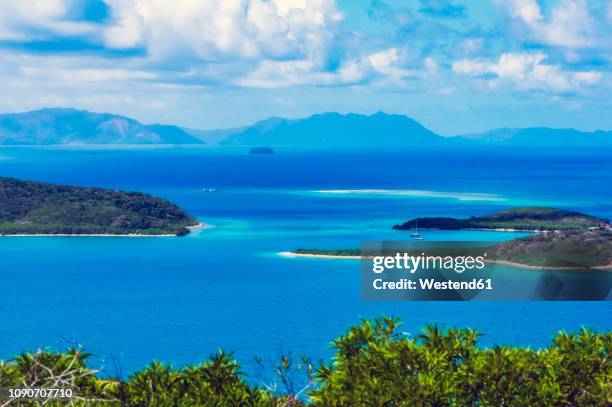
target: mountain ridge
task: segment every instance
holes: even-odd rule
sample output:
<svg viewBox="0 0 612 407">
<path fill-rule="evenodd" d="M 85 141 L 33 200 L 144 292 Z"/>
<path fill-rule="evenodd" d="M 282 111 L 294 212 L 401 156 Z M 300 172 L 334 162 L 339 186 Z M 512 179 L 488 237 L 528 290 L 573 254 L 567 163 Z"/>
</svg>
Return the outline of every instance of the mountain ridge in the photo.
<svg viewBox="0 0 612 407">
<path fill-rule="evenodd" d="M 335 112 L 324 112 L 300 119 L 287 119 L 274 117 L 260 121 L 240 132 L 231 135 L 219 144 L 226 146 L 242 145 L 246 146 L 261 145 L 281 146 L 285 145 L 296 146 L 312 146 L 332 148 L 358 147 L 371 148 L 375 139 L 379 145 L 387 147 L 416 146 L 431 146 L 444 144 L 445 138 L 435 133 L 407 116 L 380 112 L 368 116 L 354 113 L 342 114 Z"/>
<path fill-rule="evenodd" d="M 335 112 L 318 113 L 305 118 L 291 119 L 272 117 L 257 122 L 252 125 L 227 130 L 224 137 L 216 141 L 223 146 L 246 146 L 251 147 L 265 145 L 271 146 L 351 148 L 394 147 L 451 147 L 462 146 L 485 147 L 507 146 L 522 147 L 612 147 L 612 131 L 598 130 L 592 132 L 576 130 L 571 128 L 559 129 L 549 127 L 501 128 L 490 130 L 486 132 L 449 136 L 441 136 L 408 116 L 397 114 L 388 114 L 380 111 L 371 115 L 365 115 L 352 113 L 342 114 Z M 207 132 L 219 134 L 222 130 L 213 130 Z M 350 139 L 343 137 L 341 133 L 351 135 Z M 339 134 L 338 140 L 329 140 Z M 361 135 L 356 139 L 352 136 L 356 134 Z M 320 124 L 327 119 L 326 125 Z"/>
<path fill-rule="evenodd" d="M 0 114 L 0 145 L 49 145 L 84 144 L 202 144 L 203 142 L 176 126 L 157 124 L 146 125 L 125 116 L 108 113 L 100 113 L 70 108 L 45 108 L 27 112 Z"/>
<path fill-rule="evenodd" d="M 582 131 L 570 128 L 558 129 L 548 127 L 498 128 L 484 132 L 450 136 L 441 136 L 406 115 L 385 113 L 380 111 L 371 115 L 331 112 L 318 113 L 305 118 L 291 119 L 274 116 L 247 126 L 225 129 L 203 130 L 160 124 L 144 124 L 125 116 L 108 113 L 99 113 L 71 108 L 46 108 L 28 112 L 0 114 L 0 145 L 158 144 L 207 144 L 211 146 L 259 147 L 263 146 L 332 149 L 410 148 L 427 147 L 497 147 L 612 147 L 612 131 L 598 130 L 592 132 Z"/>
<path fill-rule="evenodd" d="M 561 142 L 565 146 L 596 146 L 607 145 L 612 146 L 612 131 L 596 130 L 592 132 L 586 132 L 571 128 L 554 128 L 542 126 L 543 127 L 511 128 L 507 127 L 494 129 L 481 133 L 477 133 L 455 136 L 466 140 L 474 141 L 486 144 L 498 144 L 516 146 L 558 146 Z"/>
</svg>

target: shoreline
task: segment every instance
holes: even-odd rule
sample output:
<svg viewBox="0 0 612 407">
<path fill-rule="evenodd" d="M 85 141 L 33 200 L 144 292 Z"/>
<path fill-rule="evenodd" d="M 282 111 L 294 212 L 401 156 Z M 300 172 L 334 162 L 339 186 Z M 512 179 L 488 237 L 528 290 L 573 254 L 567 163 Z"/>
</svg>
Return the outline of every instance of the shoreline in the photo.
<svg viewBox="0 0 612 407">
<path fill-rule="evenodd" d="M 579 267 L 562 267 L 540 266 L 533 266 L 519 263 L 515 263 L 501 260 L 486 260 L 486 263 L 506 265 L 519 268 L 535 270 L 541 270 L 552 271 L 556 270 L 563 271 L 581 270 L 585 271 L 592 270 L 601 270 L 612 271 L 612 264 L 605 266 Z M 314 258 L 327 259 L 350 260 L 361 260 L 362 256 L 345 255 L 347 256 L 339 255 L 311 254 L 288 252 L 278 252 L 277 255 L 289 258 Z"/>
<path fill-rule="evenodd" d="M 28 234 L 0 234 L 0 237 L 127 237 L 134 238 L 147 237 L 145 238 L 154 237 L 180 237 L 176 234 L 147 234 L 137 233 L 115 234 L 106 233 L 106 234 L 85 233 L 81 234 L 52 233 L 36 234 L 30 233 Z M 212 226 L 201 222 L 197 224 L 185 227 L 191 232 L 188 235 L 195 232 L 213 227 Z"/>
<path fill-rule="evenodd" d="M 468 228 L 464 229 L 458 229 L 465 231 L 489 231 L 502 232 L 525 233 L 533 233 L 537 234 L 539 233 L 558 232 L 558 230 L 533 230 L 523 229 L 503 228 Z M 433 229 L 427 229 L 430 230 L 435 230 Z M 440 228 L 436 230 L 441 230 Z"/>
<path fill-rule="evenodd" d="M 50 234 L 6 234 L 0 235 L 0 237 L 177 237 L 177 234 L 138 234 L 134 233 L 126 234 L 66 234 Z"/>
<path fill-rule="evenodd" d="M 283 257 L 292 258 L 298 257 L 311 258 L 331 259 L 348 260 L 357 260 L 361 259 L 361 256 L 349 256 L 335 255 L 313 254 L 306 254 L 290 252 L 279 252 L 276 254 Z"/>
<path fill-rule="evenodd" d="M 524 229 L 502 228 L 473 228 L 451 229 L 427 228 L 419 228 L 419 230 L 430 231 L 489 231 L 502 232 L 525 233 L 533 233 L 537 234 L 540 233 L 557 232 L 561 230 L 534 230 Z M 413 229 L 394 229 L 401 232 L 405 231 L 409 231 Z"/>
<path fill-rule="evenodd" d="M 488 260 L 488 259 L 484 262 L 511 266 L 513 267 L 529 269 L 555 271 L 553 270 L 567 271 L 578 270 L 582 271 L 595 270 L 593 269 L 600 270 L 612 271 L 612 264 L 604 266 L 596 266 L 574 267 L 566 267 L 558 266 L 560 267 L 548 266 L 534 266 L 502 260 Z"/>
</svg>

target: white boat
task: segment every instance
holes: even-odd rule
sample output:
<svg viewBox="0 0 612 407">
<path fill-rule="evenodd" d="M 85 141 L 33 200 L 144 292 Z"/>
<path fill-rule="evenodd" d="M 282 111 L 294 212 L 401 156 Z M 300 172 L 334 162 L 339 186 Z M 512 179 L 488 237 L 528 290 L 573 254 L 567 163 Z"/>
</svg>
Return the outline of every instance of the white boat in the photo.
<svg viewBox="0 0 612 407">
<path fill-rule="evenodd" d="M 418 223 L 417 221 L 415 229 L 413 231 L 410 236 L 414 239 L 417 240 L 421 240 L 423 239 L 421 235 L 419 234 L 418 229 Z"/>
<path fill-rule="evenodd" d="M 202 191 L 205 192 L 217 192 L 217 189 L 213 188 L 203 188 Z"/>
</svg>

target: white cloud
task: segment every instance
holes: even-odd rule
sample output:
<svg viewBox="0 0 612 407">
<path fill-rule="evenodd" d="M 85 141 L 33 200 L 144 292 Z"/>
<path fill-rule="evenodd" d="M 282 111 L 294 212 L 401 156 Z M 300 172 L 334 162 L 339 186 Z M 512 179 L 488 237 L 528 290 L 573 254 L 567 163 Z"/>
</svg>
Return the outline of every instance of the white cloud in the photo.
<svg viewBox="0 0 612 407">
<path fill-rule="evenodd" d="M 107 47 L 120 49 L 143 48 L 147 53 L 146 62 L 150 64 L 171 64 L 180 69 L 181 65 L 188 66 L 191 73 L 195 76 L 251 87 L 267 87 L 290 86 L 297 84 L 314 84 L 329 85 L 359 82 L 368 72 L 360 53 L 349 57 L 334 54 L 338 37 L 338 26 L 345 16 L 337 8 L 335 0 L 173 0 L 105 0 L 111 10 L 112 22 L 103 28 L 102 38 Z"/>
<path fill-rule="evenodd" d="M 390 49 L 372 54 L 367 57 L 372 67 L 376 70 L 384 74 L 388 74 L 391 73 L 393 64 L 399 59 L 399 54 L 397 48 L 390 48 Z"/>
<path fill-rule="evenodd" d="M 45 33 L 53 33 L 68 36 L 87 35 L 95 32 L 95 26 L 88 23 L 69 21 L 66 16 L 70 5 L 68 0 L 34 0 L 26 1 L 0 0 L 0 40 L 22 41 L 41 38 L 46 40 Z"/>
<path fill-rule="evenodd" d="M 97 82 L 120 81 L 147 80 L 153 80 L 157 78 L 156 74 L 152 72 L 108 67 L 103 69 L 97 68 L 81 68 L 77 67 L 69 68 L 65 68 L 35 67 L 30 66 L 19 69 L 24 77 L 33 77 L 40 80 L 44 79 L 77 83 Z"/>
<path fill-rule="evenodd" d="M 546 54 L 540 53 L 503 53 L 497 61 L 478 60 L 466 59 L 455 61 L 452 66 L 453 71 L 460 74 L 478 77 L 488 74 L 493 75 L 488 81 L 491 85 L 495 86 L 507 81 L 522 90 L 538 89 L 561 93 L 581 90 L 585 86 L 590 86 L 600 81 L 602 77 L 601 73 L 593 71 L 580 71 L 576 72 L 563 70 L 559 65 L 545 64 Z"/>
<path fill-rule="evenodd" d="M 507 10 L 510 17 L 521 23 L 529 36 L 534 40 L 545 45 L 572 48 L 581 48 L 597 45 L 598 41 L 595 28 L 597 23 L 595 19 L 589 14 L 587 2 L 583 0 L 561 0 L 557 6 L 553 8 L 549 19 L 545 18 L 539 5 L 536 0 L 497 0 Z"/>
<path fill-rule="evenodd" d="M 430 72 L 434 73 L 438 71 L 438 65 L 433 58 L 429 57 L 425 58 L 424 64 L 427 70 Z"/>
<path fill-rule="evenodd" d="M 188 0 L 105 0 L 110 7 L 113 21 L 104 31 L 103 35 L 106 46 L 117 48 L 144 47 L 154 59 L 179 54 L 189 54 L 197 59 L 208 61 L 223 61 L 239 59 L 301 59 L 318 57 L 333 38 L 335 24 L 343 18 L 333 0 L 218 0 L 193 1 Z"/>
<path fill-rule="evenodd" d="M 473 54 L 482 50 L 484 42 L 484 38 L 471 38 L 465 40 L 460 44 L 459 49 L 462 53 L 468 55 Z"/>
<path fill-rule="evenodd" d="M 326 86 L 327 85 L 352 85 L 361 83 L 367 80 L 371 75 L 371 67 L 366 58 L 345 60 L 338 69 L 332 72 L 325 72 L 315 69 L 312 61 L 303 60 L 295 61 L 262 61 L 254 71 L 248 73 L 243 77 L 236 79 L 235 84 L 241 86 L 263 88 L 274 88 L 304 85 Z"/>
<path fill-rule="evenodd" d="M 303 85 L 328 86 L 373 84 L 379 87 L 391 86 L 395 88 L 407 86 L 407 79 L 416 79 L 423 80 L 437 75 L 438 66 L 434 59 L 430 57 L 423 59 L 423 69 L 407 69 L 401 65 L 405 52 L 394 47 L 369 54 L 344 59 L 338 68 L 333 71 L 318 71 L 312 61 L 305 60 L 287 61 L 274 61 L 268 60 L 260 62 L 256 70 L 245 73 L 244 77 L 237 79 L 234 83 L 240 86 L 270 88 Z"/>
<path fill-rule="evenodd" d="M 587 72 L 579 72 L 575 73 L 574 78 L 577 82 L 582 83 L 588 85 L 592 85 L 602 80 L 602 74 L 599 72 L 589 71 Z"/>
<path fill-rule="evenodd" d="M 474 76 L 479 76 L 484 74 L 490 71 L 490 64 L 478 60 L 466 59 L 462 59 L 454 62 L 452 66 L 453 71 L 457 73 Z"/>
<path fill-rule="evenodd" d="M 501 55 L 497 63 L 489 67 L 489 70 L 494 73 L 503 78 L 506 77 L 518 80 L 524 80 L 529 73 L 543 65 L 539 64 L 546 58 L 546 55 L 539 53 L 532 54 L 520 53 L 507 53 Z"/>
<path fill-rule="evenodd" d="M 536 0 L 511 0 L 506 3 L 512 17 L 517 17 L 530 24 L 540 23 L 543 19 L 540 8 Z"/>
<path fill-rule="evenodd" d="M 27 26 L 31 26 L 38 25 L 61 18 L 65 14 L 66 10 L 65 3 L 61 0 L 38 0 L 31 2 L 4 0 L 0 0 L 0 38 L 5 39 L 17 39 L 23 36 L 18 29 L 18 25 Z"/>
</svg>

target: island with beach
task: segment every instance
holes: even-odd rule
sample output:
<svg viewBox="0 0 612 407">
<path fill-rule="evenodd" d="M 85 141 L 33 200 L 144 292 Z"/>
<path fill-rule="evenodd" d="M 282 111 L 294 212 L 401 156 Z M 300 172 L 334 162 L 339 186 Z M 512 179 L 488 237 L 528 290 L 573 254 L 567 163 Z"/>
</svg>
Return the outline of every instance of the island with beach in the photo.
<svg viewBox="0 0 612 407">
<path fill-rule="evenodd" d="M 554 208 L 538 207 L 524 207 L 508 209 L 488 215 L 471 217 L 464 219 L 439 217 L 435 218 L 416 218 L 392 227 L 403 232 L 417 229 L 460 230 L 487 230 L 532 232 L 532 235 L 494 244 L 487 248 L 489 262 L 542 270 L 551 269 L 612 269 L 612 226 L 608 220 L 578 212 Z M 359 249 L 328 249 L 302 248 L 289 252 L 284 252 L 280 254 L 287 257 L 333 258 L 356 259 L 373 255 L 369 253 L 364 253 Z"/>
<path fill-rule="evenodd" d="M 480 230 L 525 231 L 530 232 L 564 230 L 580 230 L 590 228 L 598 228 L 602 225 L 609 224 L 607 220 L 578 212 L 555 208 L 543 207 L 521 207 L 504 210 L 483 216 L 474 216 L 467 218 L 431 217 L 415 218 L 394 226 L 393 229 L 400 230 L 411 230 L 416 227 L 422 229 L 457 230 L 467 230 L 471 229 Z"/>
<path fill-rule="evenodd" d="M 36 182 L 0 177 L 0 235 L 7 236 L 47 235 L 86 236 L 181 236 L 202 225 L 194 218 L 169 201 L 139 192 L 128 192 L 99 188 L 91 188 Z"/>
</svg>

